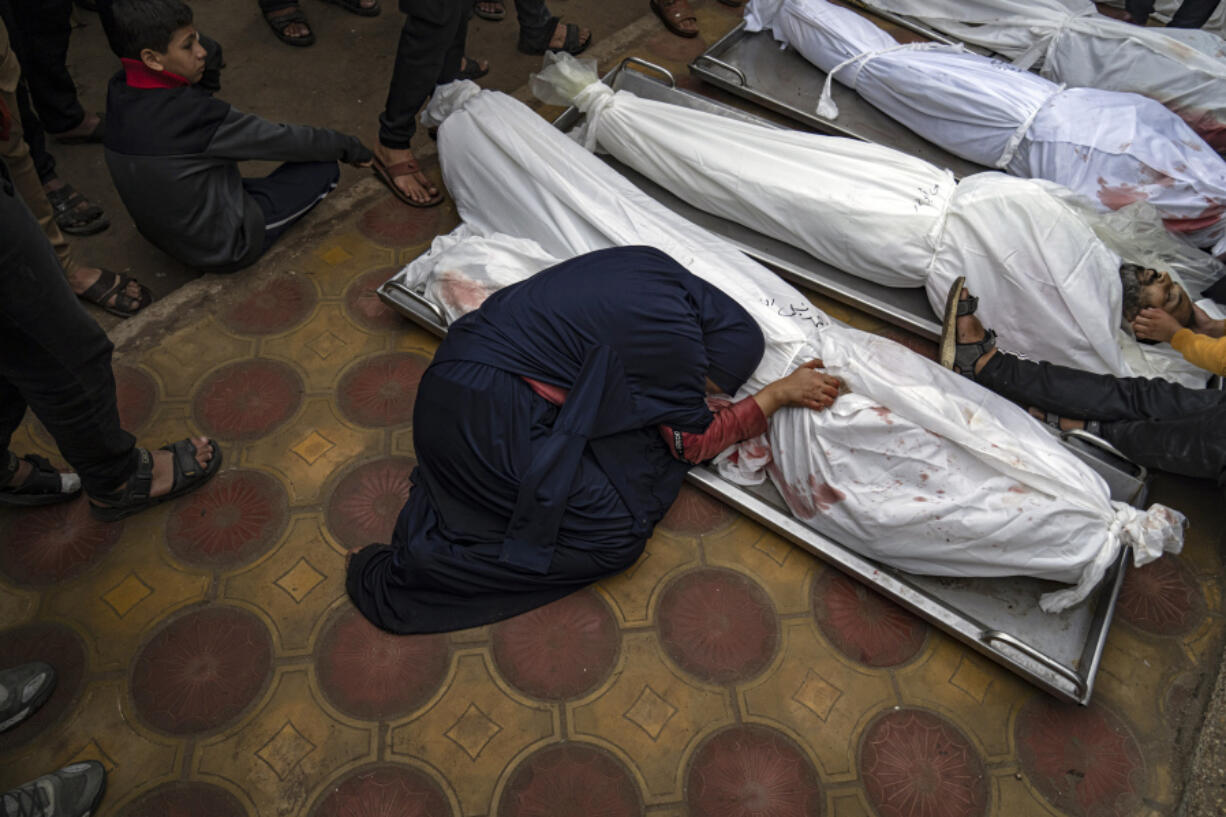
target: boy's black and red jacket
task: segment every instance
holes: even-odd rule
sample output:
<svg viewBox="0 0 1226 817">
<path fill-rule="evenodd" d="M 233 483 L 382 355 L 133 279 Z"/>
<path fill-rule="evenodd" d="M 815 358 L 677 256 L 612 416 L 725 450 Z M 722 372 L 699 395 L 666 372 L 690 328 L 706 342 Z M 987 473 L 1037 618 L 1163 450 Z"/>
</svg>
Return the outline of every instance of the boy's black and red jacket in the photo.
<svg viewBox="0 0 1226 817">
<path fill-rule="evenodd" d="M 142 236 L 161 249 L 190 266 L 217 271 L 235 270 L 253 262 L 262 252 L 265 219 L 257 203 L 244 191 L 238 162 L 243 160 L 364 162 L 373 154 L 355 137 L 327 129 L 273 123 L 240 111 L 173 74 L 151 71 L 138 61 L 124 60 L 125 69 L 112 78 L 108 87 L 105 157 L 115 186 Z"/>
</svg>

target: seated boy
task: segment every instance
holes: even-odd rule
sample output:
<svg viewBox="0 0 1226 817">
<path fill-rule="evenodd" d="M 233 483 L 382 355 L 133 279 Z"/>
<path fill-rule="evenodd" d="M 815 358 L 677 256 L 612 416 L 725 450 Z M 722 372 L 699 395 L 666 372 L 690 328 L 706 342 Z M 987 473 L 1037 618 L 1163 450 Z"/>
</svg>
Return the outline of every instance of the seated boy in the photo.
<svg viewBox="0 0 1226 817">
<path fill-rule="evenodd" d="M 114 41 L 125 69 L 111 79 L 108 91 L 105 155 L 113 182 L 141 234 L 168 254 L 189 265 L 213 272 L 233 271 L 252 264 L 291 226 L 335 187 L 339 177 L 338 161 L 368 167 L 373 154 L 355 137 L 332 130 L 274 123 L 239 111 L 194 85 L 205 69 L 205 51 L 199 43 L 191 9 L 182 0 L 114 0 Z M 238 160 L 282 160 L 286 162 L 265 178 L 242 178 Z"/>
</svg>

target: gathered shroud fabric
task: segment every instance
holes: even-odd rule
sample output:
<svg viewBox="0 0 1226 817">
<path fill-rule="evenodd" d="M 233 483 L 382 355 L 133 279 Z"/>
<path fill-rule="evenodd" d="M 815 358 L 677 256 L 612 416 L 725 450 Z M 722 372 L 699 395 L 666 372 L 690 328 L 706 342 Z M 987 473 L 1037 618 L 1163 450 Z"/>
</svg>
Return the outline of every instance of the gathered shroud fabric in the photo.
<svg viewBox="0 0 1226 817">
<path fill-rule="evenodd" d="M 645 246 L 602 250 L 567 261 L 491 296 L 480 309 L 454 322 L 419 386 L 413 434 L 419 464 L 390 548 L 370 547 L 355 556 L 349 570 L 348 593 L 364 614 L 382 628 L 402 633 L 452 630 L 487 623 L 546 603 L 630 565 L 676 496 L 688 464 L 673 458 L 655 426 L 663 423 L 683 431 L 702 432 L 713 420 L 705 400 L 705 378 L 735 392 L 758 364 L 765 344 L 759 328 L 742 307 L 659 251 Z M 569 390 L 565 404 L 556 407 L 532 390 L 525 377 Z"/>
</svg>

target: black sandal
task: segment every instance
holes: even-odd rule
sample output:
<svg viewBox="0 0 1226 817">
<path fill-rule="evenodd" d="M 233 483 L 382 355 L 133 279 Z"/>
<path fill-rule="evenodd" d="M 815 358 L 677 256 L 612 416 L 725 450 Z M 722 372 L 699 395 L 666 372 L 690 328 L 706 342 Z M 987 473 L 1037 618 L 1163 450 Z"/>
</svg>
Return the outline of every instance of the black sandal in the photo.
<svg viewBox="0 0 1226 817">
<path fill-rule="evenodd" d="M 108 228 L 110 223 L 101 207 L 91 202 L 69 184 L 65 183 L 59 189 L 52 191 L 45 191 L 47 198 L 53 209 L 56 224 L 64 233 L 81 236 L 94 235 Z"/>
<path fill-rule="evenodd" d="M 965 288 L 965 276 L 959 276 L 951 286 L 947 298 L 943 318 L 938 361 L 940 365 L 974 380 L 974 364 L 984 355 L 996 348 L 996 334 L 993 330 L 985 328 L 984 338 L 979 341 L 961 343 L 956 340 L 956 322 L 959 317 L 974 314 L 980 299 L 968 293 L 967 298 L 962 300 L 961 296 Z"/>
<path fill-rule="evenodd" d="M 156 497 L 150 496 L 153 474 L 153 456 L 147 449 L 137 448 L 139 457 L 136 472 L 130 477 L 124 487 L 112 493 L 92 496 L 90 503 L 90 512 L 95 519 L 106 522 L 118 521 L 139 512 L 179 497 L 202 486 L 219 471 L 222 460 L 222 452 L 216 441 L 209 440 L 213 447 L 213 456 L 206 467 L 201 467 L 195 458 L 197 451 L 195 444 L 189 439 L 183 439 L 159 449 L 171 452 L 174 472 L 171 490 L 166 494 Z"/>
<path fill-rule="evenodd" d="M 519 52 L 531 55 L 542 55 L 548 52 L 564 51 L 573 55 L 578 55 L 588 48 L 592 40 L 590 31 L 586 40 L 580 40 L 581 27 L 573 23 L 566 23 L 564 43 L 560 48 L 552 48 L 550 44 L 557 26 L 560 21 L 559 17 L 551 17 L 546 27 L 543 38 L 531 39 L 521 30 L 517 46 Z"/>
<path fill-rule="evenodd" d="M 76 473 L 59 473 L 47 459 L 38 455 L 29 454 L 19 458 L 11 452 L 6 452 L 6 456 L 0 466 L 0 505 L 25 507 L 42 506 L 72 500 L 81 493 L 81 481 Z M 15 479 L 21 461 L 28 462 L 33 468 L 21 486 L 10 487 L 10 483 Z"/>
<path fill-rule="evenodd" d="M 465 56 L 462 59 L 461 67 L 453 79 L 458 80 L 467 80 L 474 81 L 488 74 L 490 70 L 488 66 L 485 68 L 480 68 L 480 61 L 471 59 Z M 437 142 L 437 129 L 435 129 L 435 136 L 433 137 Z"/>
<path fill-rule="evenodd" d="M 324 2 L 339 6 L 349 12 L 359 16 L 370 17 L 378 16 L 381 12 L 381 7 L 379 2 L 375 2 L 372 6 L 366 7 L 361 6 L 360 0 L 324 0 Z"/>
<path fill-rule="evenodd" d="M 125 274 L 118 274 L 106 269 L 102 269 L 98 278 L 90 287 L 77 296 L 81 299 L 98 306 L 110 314 L 125 318 L 130 317 L 149 305 L 154 300 L 151 291 L 134 278 Z M 134 298 L 126 294 L 125 290 L 130 282 L 136 282 L 140 289 L 140 298 Z M 114 303 L 107 303 L 114 295 Z"/>
<path fill-rule="evenodd" d="M 506 14 L 505 5 L 502 0 L 476 0 L 474 3 L 473 12 L 477 17 L 491 21 L 500 21 L 505 18 Z M 478 6 L 483 2 L 487 3 L 490 5 L 497 6 L 499 10 L 495 12 L 482 11 Z"/>
<path fill-rule="evenodd" d="M 315 44 L 315 36 L 308 20 L 298 5 L 294 4 L 263 13 L 264 19 L 279 40 L 292 46 L 299 47 L 307 47 Z M 289 36 L 285 32 L 288 27 L 295 22 L 304 24 L 309 30 L 308 35 L 296 37 Z M 270 15 L 286 10 L 292 8 L 292 12 L 274 17 Z"/>
<path fill-rule="evenodd" d="M 1043 410 L 1036 407 L 1032 407 L 1027 410 L 1032 416 L 1063 434 L 1067 431 L 1061 427 L 1061 419 L 1067 419 L 1053 412 Z M 1098 437 L 1101 437 L 1101 422 L 1096 420 L 1083 420 L 1084 426 L 1084 431 Z"/>
</svg>

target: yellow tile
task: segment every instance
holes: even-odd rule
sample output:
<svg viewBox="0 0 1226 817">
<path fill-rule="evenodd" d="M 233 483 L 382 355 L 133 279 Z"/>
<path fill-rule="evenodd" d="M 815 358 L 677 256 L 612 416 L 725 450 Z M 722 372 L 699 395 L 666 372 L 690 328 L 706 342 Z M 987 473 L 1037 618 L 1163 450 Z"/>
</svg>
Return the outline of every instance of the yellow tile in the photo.
<svg viewBox="0 0 1226 817">
<path fill-rule="evenodd" d="M 87 687 L 71 716 L 63 720 L 58 727 L 41 736 L 23 753 L 7 756 L 3 764 L 3 776 L 14 784 L 29 780 L 76 761 L 97 759 L 107 769 L 107 803 L 115 804 L 137 788 L 144 788 L 178 776 L 183 757 L 184 742 L 154 735 L 137 726 L 128 710 L 126 683 L 121 681 L 99 681 Z"/>
<path fill-rule="evenodd" d="M 458 655 L 441 693 L 425 712 L 411 720 L 399 722 L 389 731 L 389 754 L 394 758 L 412 757 L 446 771 L 465 815 L 486 814 L 492 810 L 495 786 L 527 750 L 557 737 L 560 728 L 555 710 L 548 705 L 529 701 L 507 689 L 494 678 L 484 652 L 467 652 Z"/>
<path fill-rule="evenodd" d="M 316 285 L 324 296 L 332 298 L 341 296 L 352 282 L 362 274 L 372 269 L 397 267 L 395 250 L 376 245 L 366 239 L 357 231 L 356 226 L 348 226 L 332 232 L 324 242 L 310 253 L 302 257 L 300 271 L 308 276 Z"/>
<path fill-rule="evenodd" d="M 609 603 L 623 627 L 651 623 L 659 594 L 672 576 L 698 564 L 700 559 L 697 547 L 693 541 L 679 539 L 659 530 L 647 543 L 644 553 L 626 572 L 600 582 L 596 587 Z"/>
<path fill-rule="evenodd" d="M 991 817 L 1064 817 L 1064 812 L 1058 812 L 1047 804 L 1043 797 L 1035 791 L 1021 773 L 1014 766 L 994 773 L 991 780 L 992 804 Z"/>
<path fill-rule="evenodd" d="M 567 711 L 572 733 L 577 738 L 588 738 L 616 752 L 639 779 L 648 804 L 674 801 L 682 798 L 685 757 L 707 734 L 732 722 L 734 715 L 726 692 L 686 676 L 674 668 L 664 655 L 654 633 L 625 633 L 618 664 L 613 671 L 611 685 L 593 701 L 567 704 Z"/>
<path fill-rule="evenodd" d="M 260 356 L 291 362 L 304 377 L 304 384 L 308 393 L 334 393 L 342 372 L 356 361 L 376 353 L 384 351 L 386 336 L 366 333 L 349 322 L 339 301 L 320 304 L 312 319 L 286 335 L 263 340 Z"/>
<path fill-rule="evenodd" d="M 34 614 L 37 609 L 39 601 L 39 593 L 36 591 L 20 589 L 0 579 L 0 622 L 4 622 L 4 628 L 17 627 L 27 622 Z"/>
<path fill-rule="evenodd" d="M 1105 647 L 1094 691 L 1094 699 L 1109 703 L 1125 714 L 1130 723 L 1143 733 L 1152 733 L 1165 729 L 1165 717 L 1161 710 L 1161 704 L 1172 679 L 1188 667 L 1177 642 L 1150 638 L 1126 627 L 1113 627 Z"/>
<path fill-rule="evenodd" d="M 274 626 L 274 636 L 281 654 L 310 653 L 313 634 L 328 610 L 344 597 L 344 552 L 328 543 L 321 531 L 322 517 L 311 513 L 292 516 L 282 545 L 267 557 L 242 573 L 226 578 L 222 593 L 223 597 L 244 602 L 263 611 Z"/>
<path fill-rule="evenodd" d="M 374 456 L 381 451 L 383 432 L 379 429 L 359 429 L 342 420 L 328 397 L 308 398 L 293 422 L 287 423 L 271 435 L 249 444 L 243 449 L 242 460 L 245 465 L 267 471 L 280 478 L 287 488 L 292 505 L 312 504 L 321 501 L 321 491 L 332 475 L 360 458 Z"/>
<path fill-rule="evenodd" d="M 144 354 L 140 362 L 157 379 L 161 396 L 169 400 L 190 398 L 202 381 L 212 372 L 233 361 L 250 359 L 254 356 L 255 340 L 233 336 L 212 317 L 207 318 L 169 337 Z"/>
<path fill-rule="evenodd" d="M 817 562 L 816 558 L 750 520 L 741 517 L 731 528 L 702 537 L 702 548 L 709 564 L 723 566 L 746 573 L 766 589 L 780 614 L 798 613 L 810 610 L 810 589 Z"/>
<path fill-rule="evenodd" d="M 309 671 L 304 669 L 283 669 L 274 680 L 272 693 L 258 711 L 229 733 L 202 742 L 194 755 L 196 776 L 207 782 L 213 776 L 231 780 L 249 793 L 259 793 L 260 815 L 303 814 L 333 776 L 346 769 L 375 759 L 376 726 L 362 726 L 333 715 L 312 683 Z"/>
<path fill-rule="evenodd" d="M 989 759 L 1007 756 L 1012 752 L 1011 735 L 1012 714 L 1034 693 L 1034 688 L 1004 668 L 979 656 L 963 645 L 937 631 L 930 635 L 927 649 L 912 663 L 895 670 L 902 705 L 930 708 L 950 718 Z"/>
<path fill-rule="evenodd" d="M 417 352 L 431 358 L 441 342 L 439 338 L 413 323 L 407 322 L 403 331 L 397 331 L 393 337 L 393 348 L 398 351 Z"/>
<path fill-rule="evenodd" d="M 814 624 L 806 620 L 792 620 L 783 623 L 779 658 L 768 672 L 738 692 L 746 720 L 759 721 L 799 736 L 799 743 L 813 752 L 823 780 L 847 780 L 855 777 L 857 740 L 867 718 L 885 706 L 893 704 L 895 698 L 888 672 L 859 666 L 846 661 L 816 635 Z"/>
<path fill-rule="evenodd" d="M 830 793 L 827 812 L 835 817 L 875 817 L 862 791 Z"/>
<path fill-rule="evenodd" d="M 123 534 L 109 555 L 98 566 L 78 577 L 58 584 L 44 592 L 44 617 L 54 617 L 73 622 L 82 631 L 92 636 L 87 641 L 92 647 L 91 666 L 99 671 L 127 671 L 140 642 L 159 621 L 173 611 L 204 599 L 209 585 L 209 576 L 172 563 L 164 545 L 167 505 L 124 520 Z"/>
</svg>

